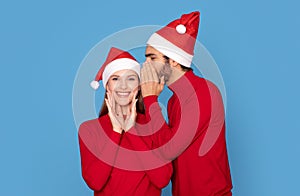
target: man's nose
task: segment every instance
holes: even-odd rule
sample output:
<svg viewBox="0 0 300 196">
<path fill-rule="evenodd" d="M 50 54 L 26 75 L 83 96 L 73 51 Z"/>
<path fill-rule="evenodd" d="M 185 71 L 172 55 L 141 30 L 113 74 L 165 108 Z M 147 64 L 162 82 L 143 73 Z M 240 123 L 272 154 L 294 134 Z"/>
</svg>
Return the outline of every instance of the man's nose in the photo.
<svg viewBox="0 0 300 196">
<path fill-rule="evenodd" d="M 150 58 L 146 58 L 144 63 L 148 63 L 152 61 L 151 60 Z"/>
</svg>

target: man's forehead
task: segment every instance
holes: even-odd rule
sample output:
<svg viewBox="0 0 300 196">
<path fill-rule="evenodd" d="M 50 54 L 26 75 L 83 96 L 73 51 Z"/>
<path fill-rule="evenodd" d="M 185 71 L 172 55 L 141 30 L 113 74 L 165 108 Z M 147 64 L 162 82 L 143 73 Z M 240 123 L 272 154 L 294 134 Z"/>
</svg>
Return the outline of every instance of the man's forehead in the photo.
<svg viewBox="0 0 300 196">
<path fill-rule="evenodd" d="M 146 48 L 145 54 L 146 56 L 157 55 L 162 56 L 163 54 L 153 47 L 148 45 Z"/>
</svg>

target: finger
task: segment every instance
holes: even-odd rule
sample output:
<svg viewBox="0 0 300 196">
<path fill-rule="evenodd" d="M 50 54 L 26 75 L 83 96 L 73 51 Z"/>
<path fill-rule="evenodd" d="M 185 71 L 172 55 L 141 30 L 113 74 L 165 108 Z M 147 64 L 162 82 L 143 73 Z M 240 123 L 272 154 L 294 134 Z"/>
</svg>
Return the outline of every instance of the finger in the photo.
<svg viewBox="0 0 300 196">
<path fill-rule="evenodd" d="M 147 82 L 148 82 L 149 78 L 148 77 L 148 72 L 147 74 L 148 70 L 148 63 L 144 63 L 143 67 L 144 81 Z"/>
<path fill-rule="evenodd" d="M 111 108 L 112 104 L 111 101 L 110 96 L 107 92 L 107 98 L 105 98 L 106 102 L 106 105 Z"/>
<path fill-rule="evenodd" d="M 136 106 L 138 99 L 135 99 L 133 104 L 132 105 L 131 111 L 136 111 Z"/>
<path fill-rule="evenodd" d="M 162 91 L 164 87 L 165 83 L 165 78 L 163 75 L 160 79 L 160 85 L 159 83 L 160 87 L 160 91 Z"/>
<path fill-rule="evenodd" d="M 131 107 L 127 107 L 126 110 L 126 114 L 123 115 L 126 115 L 126 119 L 129 115 L 130 117 L 130 111 L 131 113 L 130 109 L 131 111 Z M 132 104 L 132 103 L 131 102 L 131 104 Z"/>
<path fill-rule="evenodd" d="M 108 110 L 109 116 L 111 113 L 111 107 L 109 103 L 108 99 L 105 99 L 105 100 Z"/>
<path fill-rule="evenodd" d="M 107 88 L 107 95 L 111 104 L 112 107 L 113 105 L 113 96 L 112 98 L 113 95 L 111 91 Z"/>
<path fill-rule="evenodd" d="M 109 88 L 106 89 L 109 94 L 111 94 L 111 92 Z"/>
<path fill-rule="evenodd" d="M 110 105 L 108 99 L 105 98 L 105 102 L 107 106 L 108 110 L 110 110 Z"/>
<path fill-rule="evenodd" d="M 134 99 L 136 100 L 132 101 L 132 103 L 130 107 L 130 111 L 131 109 L 130 113 L 131 111 L 131 115 L 135 113 L 136 113 L 136 104 L 138 100 L 139 99 Z"/>
<path fill-rule="evenodd" d="M 108 91 L 107 90 L 106 95 L 109 102 L 110 100 L 110 96 Z"/>
<path fill-rule="evenodd" d="M 158 82 L 159 82 L 158 74 L 157 73 L 155 69 L 153 64 L 148 66 L 150 67 L 149 68 L 151 76 L 153 80 L 153 81 Z"/>
<path fill-rule="evenodd" d="M 163 75 L 160 79 L 160 84 L 163 85 L 165 84 L 165 77 Z"/>
<path fill-rule="evenodd" d="M 148 81 L 148 79 L 147 75 L 148 77 L 147 72 L 147 63 L 145 63 L 144 62 L 143 67 L 141 71 L 141 72 L 142 83 L 144 83 Z"/>
<path fill-rule="evenodd" d="M 147 74 L 148 82 L 153 82 L 154 80 L 153 76 L 152 75 L 151 65 L 148 63 L 146 67 L 147 69 Z"/>
<path fill-rule="evenodd" d="M 111 107 L 112 105 L 112 99 L 111 94 L 108 90 L 106 94 L 107 94 L 108 101 Z"/>
<path fill-rule="evenodd" d="M 113 94 L 110 94 L 111 101 L 112 109 L 113 112 L 116 113 L 116 102 Z"/>
<path fill-rule="evenodd" d="M 139 99 L 137 97 L 139 91 L 137 90 L 134 94 L 133 99 L 132 97 L 132 102 L 136 102 L 134 101 Z M 134 103 L 135 105 L 137 104 L 135 103 Z"/>
<path fill-rule="evenodd" d="M 132 96 L 132 100 L 133 102 L 136 98 L 138 93 L 138 89 L 136 92 L 135 90 L 133 97 Z"/>
<path fill-rule="evenodd" d="M 140 81 L 141 79 L 141 86 L 143 84 L 145 80 L 144 67 L 142 67 L 141 70 L 140 74 L 141 76 Z"/>
<path fill-rule="evenodd" d="M 127 130 L 128 123 L 130 122 L 131 115 L 127 115 L 125 120 L 124 121 L 125 126 L 124 124 L 125 127 L 125 130 Z"/>
<path fill-rule="evenodd" d="M 131 109 L 131 113 L 132 114 L 128 115 L 128 121 L 135 122 L 137 114 L 136 112 L 136 108 L 137 98 L 132 105 Z"/>
<path fill-rule="evenodd" d="M 129 107 L 122 108 L 122 112 L 123 116 L 128 116 L 126 115 L 130 114 L 130 104 Z"/>
<path fill-rule="evenodd" d="M 117 116 L 121 116 L 122 114 L 121 106 L 118 104 L 116 104 L 116 112 Z"/>
</svg>

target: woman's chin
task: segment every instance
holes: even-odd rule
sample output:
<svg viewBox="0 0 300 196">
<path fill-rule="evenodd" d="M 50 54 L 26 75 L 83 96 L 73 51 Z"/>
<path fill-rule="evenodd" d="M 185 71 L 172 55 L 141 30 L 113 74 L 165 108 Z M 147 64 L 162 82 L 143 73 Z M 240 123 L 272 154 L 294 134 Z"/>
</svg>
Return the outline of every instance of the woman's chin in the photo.
<svg viewBox="0 0 300 196">
<path fill-rule="evenodd" d="M 115 101 L 117 102 L 116 103 L 121 106 L 128 106 L 130 103 L 129 99 L 123 99 L 125 100 L 120 99 Z"/>
</svg>

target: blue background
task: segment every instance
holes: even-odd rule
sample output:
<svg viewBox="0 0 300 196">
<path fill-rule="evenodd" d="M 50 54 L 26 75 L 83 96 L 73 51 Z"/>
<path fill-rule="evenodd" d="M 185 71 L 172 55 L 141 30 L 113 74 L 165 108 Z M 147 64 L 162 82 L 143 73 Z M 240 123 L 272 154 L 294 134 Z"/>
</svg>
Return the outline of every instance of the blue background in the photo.
<svg viewBox="0 0 300 196">
<path fill-rule="evenodd" d="M 210 52 L 216 61 L 223 76 L 227 91 L 227 141 L 234 188 L 233 193 L 238 196 L 293 195 L 300 195 L 299 184 L 300 146 L 298 140 L 300 133 L 299 119 L 300 99 L 299 85 L 300 18 L 297 12 L 300 5 L 296 0 L 277 1 L 265 0 L 240 1 L 236 0 L 224 1 L 160 1 L 156 0 L 148 1 L 90 1 L 40 1 L 29 0 L 25 1 L 1 1 L 0 6 L 0 41 L 1 69 L 0 74 L 1 102 L 0 183 L 0 195 L 24 195 L 28 196 L 49 195 L 93 195 L 81 178 L 77 132 L 72 113 L 72 88 L 77 69 L 85 56 L 94 45 L 112 33 L 127 28 L 140 25 L 163 25 L 185 13 L 196 10 L 201 10 L 201 24 L 198 39 Z"/>
</svg>

